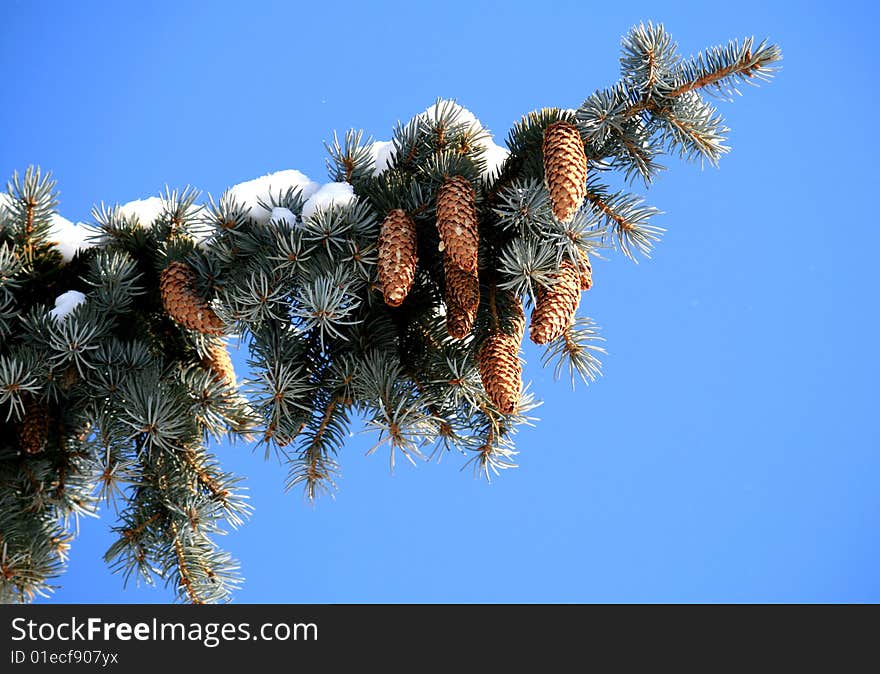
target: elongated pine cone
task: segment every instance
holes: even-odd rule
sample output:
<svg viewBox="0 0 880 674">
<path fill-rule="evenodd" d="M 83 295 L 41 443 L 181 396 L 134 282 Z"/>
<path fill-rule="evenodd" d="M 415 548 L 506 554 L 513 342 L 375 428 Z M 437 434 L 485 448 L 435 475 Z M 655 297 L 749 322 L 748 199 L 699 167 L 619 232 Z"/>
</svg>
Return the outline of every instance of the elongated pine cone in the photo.
<svg viewBox="0 0 880 674">
<path fill-rule="evenodd" d="M 213 374 L 216 381 L 223 383 L 231 387 L 236 387 L 237 383 L 234 368 L 230 356 L 226 347 L 223 343 L 219 342 L 212 342 L 208 347 L 206 356 L 202 360 L 203 365 Z"/>
<path fill-rule="evenodd" d="M 446 317 L 448 334 L 455 339 L 462 339 L 470 333 L 474 323 L 479 305 L 479 281 L 476 271 L 472 272 L 463 271 L 446 259 L 444 264 L 446 289 L 445 300 L 447 311 Z"/>
<path fill-rule="evenodd" d="M 415 275 L 417 262 L 416 241 L 416 228 L 414 222 L 403 209 L 396 209 L 389 212 L 382 224 L 378 241 L 378 259 L 377 264 L 379 281 L 383 291 L 385 302 L 388 306 L 397 307 L 402 303 L 411 288 Z"/>
<path fill-rule="evenodd" d="M 171 262 L 162 272 L 160 278 L 160 291 L 164 308 L 169 315 L 182 326 L 205 334 L 216 335 L 222 335 L 224 331 L 223 323 L 206 302 L 196 291 L 196 274 L 187 264 L 180 262 Z"/>
<path fill-rule="evenodd" d="M 496 297 L 496 305 L 500 321 L 500 330 L 516 338 L 517 344 L 522 341 L 524 334 L 526 322 L 522 304 L 517 294 L 509 290 L 505 290 L 498 293 Z"/>
<path fill-rule="evenodd" d="M 514 336 L 503 333 L 493 333 L 481 344 L 477 356 L 478 366 L 484 390 L 501 413 L 510 415 L 516 409 L 522 386 L 522 369 L 519 357 L 519 344 Z"/>
<path fill-rule="evenodd" d="M 580 207 L 586 195 L 587 159 L 580 133 L 574 125 L 564 121 L 558 121 L 549 125 L 544 133 L 543 148 L 543 158 L 546 183 L 550 194 L 553 212 L 561 222 L 568 222 Z"/>
<path fill-rule="evenodd" d="M 445 257 L 462 270 L 472 272 L 477 270 L 479 243 L 478 222 L 475 203 L 475 191 L 469 180 L 461 176 L 447 177 L 438 193 L 436 221 Z"/>
<path fill-rule="evenodd" d="M 559 337 L 572 322 L 579 303 L 581 282 L 579 270 L 572 262 L 565 259 L 554 276 L 555 282 L 552 286 L 542 289 L 538 292 L 530 323 L 530 339 L 537 344 L 546 344 Z"/>
<path fill-rule="evenodd" d="M 45 402 L 30 397 L 25 404 L 24 415 L 19 428 L 19 437 L 21 449 L 26 453 L 31 455 L 39 453 L 43 450 L 48 437 L 49 423 L 49 412 Z"/>
<path fill-rule="evenodd" d="M 585 291 L 589 290 L 592 286 L 592 269 L 588 254 L 579 250 L 580 258 L 579 283 L 580 290 Z"/>
</svg>

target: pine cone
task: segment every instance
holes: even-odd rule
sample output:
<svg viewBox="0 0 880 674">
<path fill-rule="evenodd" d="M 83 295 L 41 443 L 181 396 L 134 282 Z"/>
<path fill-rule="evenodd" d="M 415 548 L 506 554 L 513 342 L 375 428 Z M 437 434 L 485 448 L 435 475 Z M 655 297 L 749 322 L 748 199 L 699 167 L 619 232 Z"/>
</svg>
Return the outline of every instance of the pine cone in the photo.
<svg viewBox="0 0 880 674">
<path fill-rule="evenodd" d="M 580 207 L 586 195 L 587 160 L 582 139 L 576 127 L 566 121 L 558 121 L 549 125 L 544 133 L 543 148 L 543 158 L 546 184 L 549 190 L 554 213 L 559 220 L 565 222 L 569 221 Z"/>
<path fill-rule="evenodd" d="M 444 262 L 446 291 L 445 298 L 447 309 L 447 333 L 455 339 L 462 339 L 470 333 L 473 326 L 480 300 L 479 289 L 479 281 L 476 271 L 471 273 L 463 271 L 450 262 L 447 257 Z"/>
<path fill-rule="evenodd" d="M 539 290 L 531 317 L 530 330 L 530 339 L 537 344 L 546 344 L 560 336 L 573 320 L 579 303 L 581 279 L 579 270 L 572 262 L 565 259 L 554 276 L 555 282 L 552 286 Z"/>
<path fill-rule="evenodd" d="M 39 399 L 29 398 L 25 405 L 24 416 L 20 423 L 19 432 L 19 438 L 21 449 L 28 454 L 37 454 L 42 451 L 48 438 L 49 422 L 49 415 L 48 408 L 45 402 Z"/>
<path fill-rule="evenodd" d="M 471 313 L 460 307 L 454 306 L 448 306 L 446 317 L 447 332 L 453 338 L 459 340 L 466 338 L 472 330 L 475 318 L 475 314 Z"/>
<path fill-rule="evenodd" d="M 519 345 L 514 336 L 502 333 L 496 333 L 489 336 L 480 346 L 477 357 L 480 374 L 484 389 L 499 411 L 505 414 L 511 414 L 516 408 L 522 386 L 522 371 L 519 356 Z"/>
<path fill-rule="evenodd" d="M 196 291 L 196 274 L 188 265 L 181 262 L 171 262 L 162 272 L 160 278 L 160 289 L 163 305 L 166 311 L 173 319 L 186 328 L 210 335 L 222 335 L 224 331 L 223 323 L 206 302 Z"/>
<path fill-rule="evenodd" d="M 521 342 L 524 335 L 525 327 L 525 317 L 522 304 L 517 294 L 509 290 L 499 291 L 496 297 L 496 305 L 501 325 L 499 326 L 501 331 L 516 338 L 517 343 Z"/>
<path fill-rule="evenodd" d="M 579 251 L 580 257 L 579 286 L 581 291 L 588 291 L 592 286 L 592 269 L 588 254 L 582 251 Z"/>
<path fill-rule="evenodd" d="M 473 272 L 477 271 L 479 239 L 477 214 L 475 204 L 475 191 L 469 180 L 461 176 L 454 176 L 445 180 L 438 193 L 436 221 L 445 257 L 458 267 L 464 271 Z"/>
<path fill-rule="evenodd" d="M 209 344 L 206 355 L 202 362 L 205 367 L 213 374 L 216 381 L 223 383 L 231 387 L 237 387 L 236 376 L 230 356 L 225 346 L 222 342 L 213 342 Z"/>
<path fill-rule="evenodd" d="M 395 209 L 388 213 L 382 225 L 378 241 L 378 278 L 383 291 L 386 304 L 395 308 L 402 303 L 411 288 L 415 276 L 417 261 L 415 224 L 403 209 Z"/>
</svg>

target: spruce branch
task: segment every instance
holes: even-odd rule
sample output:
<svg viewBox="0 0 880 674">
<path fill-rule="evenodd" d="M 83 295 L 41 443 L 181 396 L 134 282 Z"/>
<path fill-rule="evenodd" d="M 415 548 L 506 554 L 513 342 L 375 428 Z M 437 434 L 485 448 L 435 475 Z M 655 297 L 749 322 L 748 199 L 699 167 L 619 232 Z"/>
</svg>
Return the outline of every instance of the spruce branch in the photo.
<svg viewBox="0 0 880 674">
<path fill-rule="evenodd" d="M 763 40 L 756 47 L 754 39 L 750 37 L 743 40 L 731 40 L 727 45 L 710 48 L 682 64 L 675 74 L 677 86 L 668 94 L 673 98 L 698 89 L 704 90 L 710 94 L 729 99 L 735 94 L 741 94 L 735 85 L 739 82 L 755 85 L 758 81 L 769 81 L 778 68 L 775 64 L 781 60 L 782 56 L 780 47 Z"/>
<path fill-rule="evenodd" d="M 635 252 L 649 258 L 654 244 L 659 241 L 664 229 L 647 223 L 661 212 L 654 207 L 645 205 L 641 197 L 623 192 L 609 193 L 603 185 L 594 179 L 588 182 L 587 201 L 591 209 L 614 237 L 614 241 L 622 252 L 633 261 L 637 261 Z"/>
<path fill-rule="evenodd" d="M 114 506 L 116 539 L 104 559 L 125 581 L 166 582 L 180 602 L 227 602 L 241 582 L 238 565 L 217 543 L 217 537 L 241 524 L 251 511 L 238 477 L 226 472 L 206 447 L 211 438 L 256 438 L 288 464 L 287 488 L 302 485 L 308 499 L 335 489 L 341 451 L 358 419 L 378 436 L 368 455 L 387 445 L 392 470 L 400 454 L 413 464 L 427 445 L 461 452 L 476 474 L 488 479 L 515 465 L 515 437 L 539 403 L 522 381 L 520 345 L 526 326 L 523 301 L 533 303 L 530 338 L 548 345 L 542 359 L 556 374 L 592 383 L 601 373 L 602 338 L 591 319 L 574 316 L 593 277 L 591 259 L 613 245 L 628 257 L 648 256 L 663 231 L 653 223 L 660 211 L 627 190 L 612 191 L 603 177 L 613 173 L 648 186 L 660 175 L 664 153 L 715 165 L 727 150 L 724 121 L 702 93 L 729 99 L 740 84 L 768 80 L 782 56 L 778 46 L 742 39 L 683 60 L 662 24 L 637 25 L 622 40 L 620 80 L 587 96 L 577 111 L 548 107 L 526 114 L 510 129 L 505 152 L 470 112 L 443 98 L 407 123 L 398 123 L 390 142 L 376 142 L 354 129 L 326 143 L 331 184 L 322 187 L 293 170 L 246 182 L 202 203 L 198 190 L 165 188 L 156 200 L 94 207 L 89 247 L 65 242 L 52 178 L 36 168 L 14 175 L 0 201 L 0 600 L 23 601 L 52 591 L 51 580 L 63 571 L 77 518 L 94 514 L 98 501 Z M 234 334 L 249 348 L 249 376 L 240 386 L 222 337 Z"/>
</svg>

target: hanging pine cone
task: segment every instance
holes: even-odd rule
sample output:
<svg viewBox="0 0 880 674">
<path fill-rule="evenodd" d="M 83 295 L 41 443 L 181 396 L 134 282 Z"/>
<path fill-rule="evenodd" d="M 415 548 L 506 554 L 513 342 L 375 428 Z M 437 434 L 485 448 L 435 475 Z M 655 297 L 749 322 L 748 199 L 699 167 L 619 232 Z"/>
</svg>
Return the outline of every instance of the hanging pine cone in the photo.
<svg viewBox="0 0 880 674">
<path fill-rule="evenodd" d="M 554 276 L 555 283 L 547 288 L 542 288 L 538 293 L 530 324 L 530 339 L 537 344 L 546 344 L 560 336 L 573 320 L 579 303 L 581 279 L 579 270 L 572 262 L 565 259 Z"/>
<path fill-rule="evenodd" d="M 184 327 L 206 334 L 215 335 L 222 335 L 224 330 L 223 323 L 206 302 L 196 291 L 196 274 L 187 264 L 180 262 L 171 262 L 162 272 L 160 278 L 160 289 L 163 305 L 167 313 L 176 321 Z"/>
<path fill-rule="evenodd" d="M 522 371 L 519 356 L 519 344 L 514 336 L 503 333 L 493 333 L 481 344 L 477 356 L 478 366 L 485 391 L 500 412 L 510 415 L 516 408 L 522 386 Z"/>
<path fill-rule="evenodd" d="M 207 353 L 202 362 L 205 367 L 213 374 L 216 381 L 223 383 L 231 387 L 236 387 L 236 376 L 230 356 L 224 344 L 218 341 L 210 343 L 207 349 Z"/>
<path fill-rule="evenodd" d="M 521 343 L 525 329 L 525 317 L 522 304 L 517 294 L 509 290 L 504 290 L 497 292 L 495 301 L 500 323 L 499 327 L 501 331 L 516 338 L 517 343 Z"/>
<path fill-rule="evenodd" d="M 478 224 L 475 202 L 475 191 L 469 180 L 461 176 L 447 177 L 438 193 L 436 221 L 445 257 L 462 270 L 472 272 L 477 271 L 479 241 Z"/>
<path fill-rule="evenodd" d="M 580 207 L 586 195 L 587 159 L 579 132 L 575 126 L 565 121 L 558 121 L 549 125 L 544 132 L 543 149 L 543 158 L 546 184 L 549 190 L 554 213 L 559 220 L 565 222 L 569 221 Z"/>
<path fill-rule="evenodd" d="M 580 258 L 579 281 L 579 286 L 581 291 L 588 291 L 592 286 L 592 269 L 588 254 L 582 251 L 579 251 Z"/>
<path fill-rule="evenodd" d="M 447 306 L 446 320 L 447 332 L 452 338 L 460 340 L 466 338 L 472 330 L 475 319 L 475 313 L 472 313 L 461 307 L 457 306 Z"/>
<path fill-rule="evenodd" d="M 19 438 L 21 449 L 26 453 L 31 455 L 40 453 L 43 449 L 48 438 L 49 422 L 49 414 L 47 404 L 40 399 L 30 398 L 25 404 L 24 415 L 19 426 Z"/>
<path fill-rule="evenodd" d="M 395 209 L 388 213 L 382 225 L 378 241 L 378 259 L 377 264 L 379 281 L 383 291 L 385 303 L 393 307 L 399 306 L 408 294 L 415 276 L 417 261 L 415 224 L 403 209 Z"/>
<path fill-rule="evenodd" d="M 470 333 L 473 326 L 479 304 L 479 280 L 476 272 L 465 272 L 454 265 L 447 258 L 444 262 L 446 293 L 444 298 L 447 308 L 447 313 L 446 317 L 448 334 L 456 339 L 462 339 Z"/>
</svg>

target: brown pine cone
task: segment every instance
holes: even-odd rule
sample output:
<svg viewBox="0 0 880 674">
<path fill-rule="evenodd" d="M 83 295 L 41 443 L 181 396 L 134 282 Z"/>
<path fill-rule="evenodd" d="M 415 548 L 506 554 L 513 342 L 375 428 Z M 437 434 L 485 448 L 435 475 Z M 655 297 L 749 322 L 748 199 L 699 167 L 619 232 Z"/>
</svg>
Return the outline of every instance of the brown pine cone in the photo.
<svg viewBox="0 0 880 674">
<path fill-rule="evenodd" d="M 447 333 L 455 339 L 462 339 L 470 333 L 476 316 L 480 298 L 478 277 L 476 271 L 470 273 L 463 271 L 450 262 L 447 257 L 444 261 L 446 292 L 444 297 L 447 309 Z"/>
<path fill-rule="evenodd" d="M 196 291 L 196 274 L 187 264 L 180 262 L 171 262 L 162 272 L 160 278 L 160 291 L 164 308 L 169 315 L 182 326 L 205 334 L 216 335 L 222 335 L 224 331 L 223 323 L 206 302 Z"/>
<path fill-rule="evenodd" d="M 417 261 L 415 224 L 403 209 L 396 209 L 389 212 L 382 225 L 378 241 L 378 259 L 377 264 L 379 281 L 383 291 L 385 303 L 393 307 L 399 306 L 407 295 L 412 285 L 416 270 Z"/>
<path fill-rule="evenodd" d="M 580 207 L 586 195 L 587 159 L 582 140 L 576 126 L 564 121 L 558 121 L 549 125 L 544 132 L 543 149 L 543 158 L 546 184 L 549 190 L 554 213 L 559 220 L 565 222 L 569 221 Z"/>
<path fill-rule="evenodd" d="M 477 271 L 479 241 L 478 222 L 475 204 L 475 191 L 469 180 L 461 176 L 447 177 L 438 193 L 436 221 L 444 254 L 454 265 L 467 272 Z"/>
<path fill-rule="evenodd" d="M 552 286 L 539 290 L 531 317 L 530 328 L 530 339 L 537 344 L 545 344 L 559 337 L 572 322 L 579 303 L 580 295 L 580 272 L 574 264 L 566 259 L 562 263 L 554 276 L 555 282 Z"/>
<path fill-rule="evenodd" d="M 237 384 L 235 371 L 229 354 L 226 347 L 223 343 L 218 341 L 210 343 L 208 347 L 206 356 L 202 360 L 203 365 L 213 374 L 216 381 L 223 383 L 231 387 L 236 387 Z"/>
<path fill-rule="evenodd" d="M 504 333 L 493 333 L 481 344 L 477 356 L 478 366 L 485 391 L 500 412 L 510 415 L 516 409 L 522 386 L 522 369 L 518 353 L 519 345 L 515 337 Z"/>
<path fill-rule="evenodd" d="M 472 313 L 461 307 L 457 306 L 448 306 L 446 317 L 447 332 L 452 338 L 460 340 L 466 338 L 472 330 L 475 318 L 475 313 Z"/>
<path fill-rule="evenodd" d="M 44 448 L 48 437 L 49 425 L 49 412 L 46 403 L 39 399 L 29 397 L 25 404 L 24 415 L 19 425 L 19 438 L 21 449 L 26 453 L 31 455 L 40 453 Z"/>
<path fill-rule="evenodd" d="M 517 344 L 521 342 L 524 335 L 525 327 L 525 316 L 522 304 L 518 296 L 513 292 L 509 290 L 505 290 L 497 293 L 496 300 L 496 305 L 499 316 L 501 331 L 516 337 Z"/>
<path fill-rule="evenodd" d="M 588 291 L 592 286 L 592 269 L 588 254 L 582 251 L 579 251 L 580 258 L 579 281 L 579 286 L 581 291 Z"/>
</svg>

